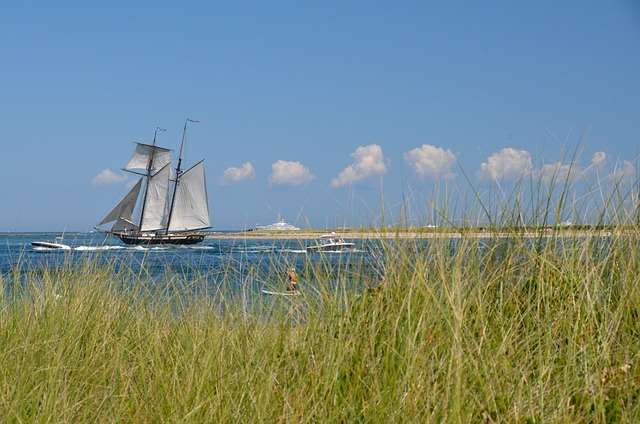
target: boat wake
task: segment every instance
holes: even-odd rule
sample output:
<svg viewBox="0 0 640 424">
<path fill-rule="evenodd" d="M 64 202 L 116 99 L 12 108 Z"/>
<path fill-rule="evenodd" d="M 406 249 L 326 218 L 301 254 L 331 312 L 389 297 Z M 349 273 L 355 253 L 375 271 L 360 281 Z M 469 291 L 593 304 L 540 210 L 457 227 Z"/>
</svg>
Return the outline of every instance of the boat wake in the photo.
<svg viewBox="0 0 640 424">
<path fill-rule="evenodd" d="M 48 248 L 46 247 L 32 247 L 32 250 L 38 252 L 62 252 L 69 251 L 69 249 Z"/>
<path fill-rule="evenodd" d="M 212 250 L 217 248 L 213 246 L 201 245 L 203 246 L 176 246 L 181 249 L 196 250 Z"/>
<path fill-rule="evenodd" d="M 127 248 L 125 246 L 111 245 L 105 245 L 103 246 L 80 246 L 73 248 L 73 250 L 78 251 L 99 251 L 118 250 L 122 250 Z"/>
<path fill-rule="evenodd" d="M 75 251 L 87 252 L 110 251 L 127 251 L 136 252 L 159 251 L 164 251 L 171 250 L 175 251 L 184 250 L 210 250 L 216 248 L 212 246 L 172 246 L 168 245 L 162 246 L 140 246 L 142 245 L 134 246 L 110 245 L 103 245 L 101 246 L 78 246 L 71 249 Z"/>
<path fill-rule="evenodd" d="M 162 246 L 144 247 L 146 246 L 133 246 L 135 247 L 131 247 L 127 248 L 130 250 L 141 251 L 161 251 L 170 249 L 170 247 Z"/>
<path fill-rule="evenodd" d="M 141 246 L 132 246 L 110 245 L 95 246 L 87 245 L 80 246 L 72 247 L 69 249 L 65 249 L 41 247 L 33 247 L 32 250 L 39 252 L 68 251 L 89 252 L 116 251 L 154 251 L 165 250 L 170 249 L 170 247 L 158 246 L 149 247 Z"/>
<path fill-rule="evenodd" d="M 284 249 L 280 251 L 284 253 L 302 254 L 306 254 L 308 250 L 304 249 Z"/>
<path fill-rule="evenodd" d="M 352 249 L 348 250 L 324 250 L 320 251 L 310 252 L 308 253 L 319 254 L 347 254 L 362 253 L 366 253 L 366 251 L 365 250 L 357 249 Z"/>
<path fill-rule="evenodd" d="M 254 246 L 246 248 L 242 247 L 238 248 L 231 248 L 231 253 L 250 254 L 272 253 L 277 251 L 277 248 L 274 246 Z"/>
</svg>

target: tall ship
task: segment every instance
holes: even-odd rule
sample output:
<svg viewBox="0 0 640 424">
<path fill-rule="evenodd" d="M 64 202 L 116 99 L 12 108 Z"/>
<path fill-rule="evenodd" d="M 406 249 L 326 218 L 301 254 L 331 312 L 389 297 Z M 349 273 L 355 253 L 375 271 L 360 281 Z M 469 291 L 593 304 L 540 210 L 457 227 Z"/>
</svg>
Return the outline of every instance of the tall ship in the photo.
<svg viewBox="0 0 640 424">
<path fill-rule="evenodd" d="M 119 238 L 126 244 L 135 245 L 154 245 L 163 244 L 186 245 L 202 242 L 206 234 L 202 231 L 210 227 L 210 222 L 204 163 L 203 159 L 186 170 L 182 169 L 183 154 L 188 124 L 199 121 L 187 119 L 184 126 L 176 168 L 171 167 L 172 158 L 170 149 L 156 145 L 156 140 L 159 132 L 164 130 L 160 128 L 155 129 L 152 144 L 137 143 L 132 156 L 123 169 L 140 177 L 131 189 L 124 197 L 100 222 L 98 226 L 113 223 L 110 229 L 105 232 Z"/>
</svg>

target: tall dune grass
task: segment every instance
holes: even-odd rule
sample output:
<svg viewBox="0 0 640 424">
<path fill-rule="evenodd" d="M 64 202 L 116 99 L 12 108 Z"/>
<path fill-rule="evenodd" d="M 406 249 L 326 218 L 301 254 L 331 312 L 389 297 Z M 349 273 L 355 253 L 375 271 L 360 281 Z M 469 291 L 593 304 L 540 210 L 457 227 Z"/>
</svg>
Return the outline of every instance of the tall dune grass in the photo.
<svg viewBox="0 0 640 424">
<path fill-rule="evenodd" d="M 170 421 L 207 422 L 637 422 L 640 418 L 640 236 L 631 215 L 626 219 L 609 224 L 610 237 L 591 229 L 574 234 L 558 231 L 535 237 L 514 230 L 509 238 L 479 238 L 469 233 L 456 240 L 436 239 L 430 241 L 398 240 L 381 244 L 374 270 L 358 269 L 334 273 L 322 262 L 306 262 L 301 272 L 304 295 L 291 298 L 261 298 L 255 287 L 265 283 L 282 287 L 283 264 L 274 259 L 268 270 L 248 269 L 243 276 L 244 289 L 225 292 L 225 275 L 192 277 L 191 282 L 169 275 L 171 291 L 134 270 L 119 271 L 91 262 L 50 271 L 35 270 L 22 279 L 11 279 L 0 302 L 0 415 L 9 421 L 68 422 L 151 422 Z M 221 279 L 212 293 L 208 279 Z M 329 274 L 333 284 L 323 284 Z"/>
</svg>

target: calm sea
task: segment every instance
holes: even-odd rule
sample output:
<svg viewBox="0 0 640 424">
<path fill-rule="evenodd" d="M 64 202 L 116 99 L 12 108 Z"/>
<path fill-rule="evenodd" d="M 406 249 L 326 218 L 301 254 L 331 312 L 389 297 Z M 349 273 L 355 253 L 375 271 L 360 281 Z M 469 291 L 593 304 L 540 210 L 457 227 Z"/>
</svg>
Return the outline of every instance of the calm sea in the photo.
<svg viewBox="0 0 640 424">
<path fill-rule="evenodd" d="M 232 270 L 233 277 L 240 282 L 248 272 L 265 271 L 295 266 L 300 270 L 311 263 L 321 263 L 329 278 L 332 273 L 347 271 L 358 273 L 372 269 L 371 262 L 375 260 L 370 242 L 365 246 L 362 241 L 354 240 L 358 249 L 351 253 L 306 253 L 305 246 L 309 241 L 293 240 L 206 240 L 200 244 L 192 246 L 164 246 L 148 247 L 124 245 L 120 240 L 100 233 L 65 233 L 63 242 L 73 249 L 69 251 L 48 250 L 42 251 L 31 247 L 31 241 L 53 241 L 60 233 L 0 233 L 0 272 L 6 278 L 15 275 L 14 271 L 25 272 L 29 270 L 60 267 L 64 264 L 79 263 L 88 259 L 108 263 L 142 272 L 154 279 L 159 279 L 168 271 L 188 276 L 193 273 L 214 275 Z"/>
</svg>

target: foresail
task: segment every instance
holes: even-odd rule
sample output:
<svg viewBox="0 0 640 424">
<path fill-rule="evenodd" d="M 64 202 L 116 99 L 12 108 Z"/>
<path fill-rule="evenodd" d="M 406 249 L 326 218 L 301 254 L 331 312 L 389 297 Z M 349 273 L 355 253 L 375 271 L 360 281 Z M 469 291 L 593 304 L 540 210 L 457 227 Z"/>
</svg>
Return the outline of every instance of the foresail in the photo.
<svg viewBox="0 0 640 424">
<path fill-rule="evenodd" d="M 142 179 L 139 179 L 138 181 L 128 193 L 103 219 L 98 225 L 102 225 L 123 218 L 131 221 L 132 214 L 136 204 L 141 187 Z"/>
<path fill-rule="evenodd" d="M 156 173 L 166 165 L 171 162 L 171 154 L 170 150 L 160 147 L 141 143 L 137 143 L 133 154 L 129 162 L 125 165 L 124 169 L 128 171 L 146 171 L 149 165 L 150 160 L 153 158 L 153 162 L 151 170 L 152 174 Z"/>
<path fill-rule="evenodd" d="M 161 229 L 166 226 L 166 205 L 168 196 L 169 180 L 171 167 L 167 164 L 154 175 L 149 178 L 143 217 L 141 231 L 152 231 Z"/>
<path fill-rule="evenodd" d="M 176 191 L 173 211 L 169 228 L 169 231 L 185 231 L 206 228 L 210 226 L 208 203 L 205 176 L 204 163 L 201 161 L 190 169 L 183 173 L 180 177 Z"/>
</svg>

